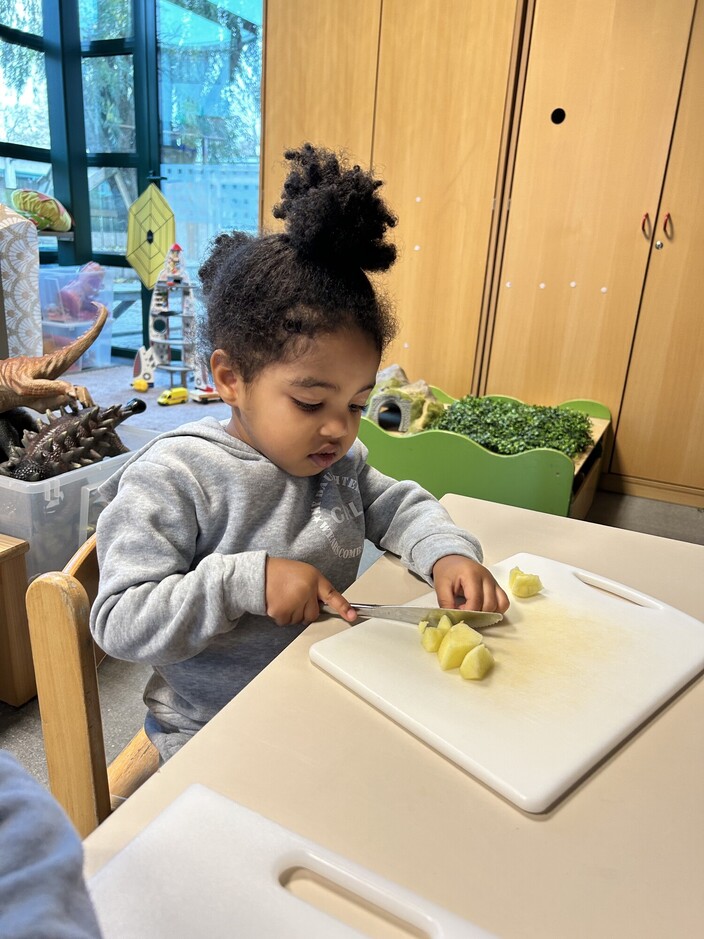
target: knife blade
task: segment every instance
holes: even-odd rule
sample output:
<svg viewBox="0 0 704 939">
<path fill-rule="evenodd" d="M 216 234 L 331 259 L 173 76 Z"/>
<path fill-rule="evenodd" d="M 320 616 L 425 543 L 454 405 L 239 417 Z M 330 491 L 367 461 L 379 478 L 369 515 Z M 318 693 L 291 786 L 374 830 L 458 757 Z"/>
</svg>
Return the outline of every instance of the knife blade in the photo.
<svg viewBox="0 0 704 939">
<path fill-rule="evenodd" d="M 443 615 L 447 615 L 453 624 L 464 622 L 476 629 L 493 625 L 503 620 L 502 613 L 436 608 L 431 608 L 407 606 L 389 606 L 385 605 L 352 603 L 351 605 L 359 617 L 366 618 L 377 618 L 416 624 L 423 620 L 427 620 L 430 625 L 436 625 Z M 337 611 L 323 603 L 322 610 L 337 616 Z"/>
</svg>

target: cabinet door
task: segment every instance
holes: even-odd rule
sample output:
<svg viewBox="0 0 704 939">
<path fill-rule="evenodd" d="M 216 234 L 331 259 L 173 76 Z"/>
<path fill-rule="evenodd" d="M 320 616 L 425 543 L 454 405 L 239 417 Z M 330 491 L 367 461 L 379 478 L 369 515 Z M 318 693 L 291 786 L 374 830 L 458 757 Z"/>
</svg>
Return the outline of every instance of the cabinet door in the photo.
<svg viewBox="0 0 704 939">
<path fill-rule="evenodd" d="M 285 150 L 309 142 L 335 150 L 346 150 L 352 159 L 369 166 L 371 153 L 381 0 L 357 0 L 353 4 L 340 0 L 267 0 L 265 30 L 262 179 L 262 224 L 267 231 L 281 226 L 271 215 L 272 207 L 280 200 L 282 185 L 288 168 L 283 156 Z"/>
<path fill-rule="evenodd" d="M 504 252 L 485 391 L 512 395 L 533 403 L 553 403 L 572 398 L 593 398 L 602 402 L 616 415 L 621 401 L 651 239 L 668 154 L 692 18 L 693 0 L 650 0 L 646 3 L 605 0 L 567 3 L 563 0 L 537 0 L 533 25 Z M 650 221 L 641 230 L 641 220 L 647 211 Z"/>
<path fill-rule="evenodd" d="M 373 157 L 374 169 L 385 182 L 383 193 L 400 220 L 394 235 L 400 255 L 390 274 L 382 279 L 396 305 L 401 327 L 399 337 L 387 354 L 387 361 L 401 364 L 411 380 L 424 379 L 459 397 L 470 390 L 481 308 L 512 49 L 517 0 L 383 0 Z"/>
<path fill-rule="evenodd" d="M 696 489 L 704 495 L 704 319 L 701 275 L 704 238 L 704 9 L 700 3 L 694 26 L 670 160 L 655 235 L 664 247 L 652 250 L 615 445 L 612 471 L 632 477 Z"/>
</svg>

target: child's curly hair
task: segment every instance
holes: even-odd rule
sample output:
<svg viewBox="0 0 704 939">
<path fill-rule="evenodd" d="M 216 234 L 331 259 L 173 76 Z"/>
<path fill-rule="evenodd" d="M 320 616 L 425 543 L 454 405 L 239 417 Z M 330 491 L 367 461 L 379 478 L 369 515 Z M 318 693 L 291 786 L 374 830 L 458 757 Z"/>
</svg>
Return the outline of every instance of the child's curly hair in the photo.
<svg viewBox="0 0 704 939">
<path fill-rule="evenodd" d="M 348 167 L 338 155 L 306 143 L 298 150 L 289 150 L 284 155 L 293 165 L 284 185 L 281 202 L 273 210 L 274 217 L 286 220 L 285 232 L 259 237 L 237 232 L 217 236 L 199 274 L 207 304 L 207 314 L 200 326 L 200 341 L 207 358 L 217 348 L 224 349 L 246 383 L 251 382 L 269 363 L 291 359 L 299 351 L 301 339 L 356 327 L 372 339 L 380 354 L 395 334 L 396 324 L 389 302 L 375 291 L 365 271 L 386 271 L 396 259 L 396 246 L 384 241 L 386 230 L 397 222 L 376 191 L 383 184 L 358 166 Z"/>
</svg>

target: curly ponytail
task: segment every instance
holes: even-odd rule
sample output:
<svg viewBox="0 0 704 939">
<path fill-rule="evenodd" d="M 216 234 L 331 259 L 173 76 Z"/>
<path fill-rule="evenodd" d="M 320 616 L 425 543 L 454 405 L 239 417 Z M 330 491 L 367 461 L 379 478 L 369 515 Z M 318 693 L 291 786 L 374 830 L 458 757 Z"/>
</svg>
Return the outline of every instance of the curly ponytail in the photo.
<svg viewBox="0 0 704 939">
<path fill-rule="evenodd" d="M 205 355 L 222 347 L 248 383 L 268 364 L 289 359 L 300 347 L 300 338 L 357 328 L 370 337 L 381 354 L 397 330 L 390 304 L 374 290 L 366 272 L 387 271 L 396 259 L 396 246 L 385 241 L 387 230 L 397 222 L 377 192 L 383 183 L 358 166 L 348 167 L 343 159 L 330 151 L 307 144 L 285 153 L 292 165 L 280 201 L 272 213 L 285 222 L 285 232 L 255 238 L 240 232 L 218 235 L 199 272 L 207 305 L 207 316 L 201 326 L 201 341 Z"/>
</svg>

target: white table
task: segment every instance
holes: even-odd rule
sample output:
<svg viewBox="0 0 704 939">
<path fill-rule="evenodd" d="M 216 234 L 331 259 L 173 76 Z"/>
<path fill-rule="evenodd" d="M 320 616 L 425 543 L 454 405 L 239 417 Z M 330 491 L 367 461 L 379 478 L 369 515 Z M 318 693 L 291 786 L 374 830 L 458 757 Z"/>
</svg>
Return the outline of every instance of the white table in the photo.
<svg viewBox="0 0 704 939">
<path fill-rule="evenodd" d="M 502 937 L 669 937 L 687 939 L 701 933 L 704 914 L 704 683 L 699 678 L 545 816 L 525 815 L 359 699 L 308 662 L 309 645 L 345 627 L 331 617 L 314 624 L 228 705 L 208 726 L 85 842 L 87 875 L 97 870 L 191 783 L 200 782 L 296 832 L 424 896 Z M 704 547 L 452 495 L 442 500 L 457 522 L 480 536 L 489 565 L 521 550 L 571 563 L 633 586 L 704 621 Z M 427 592 L 427 586 L 402 568 L 396 560 L 384 556 L 348 592 L 349 597 L 377 602 L 404 602 Z"/>
</svg>

